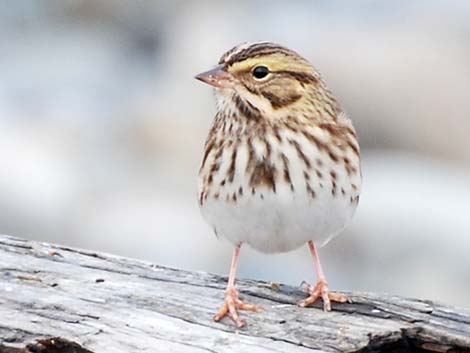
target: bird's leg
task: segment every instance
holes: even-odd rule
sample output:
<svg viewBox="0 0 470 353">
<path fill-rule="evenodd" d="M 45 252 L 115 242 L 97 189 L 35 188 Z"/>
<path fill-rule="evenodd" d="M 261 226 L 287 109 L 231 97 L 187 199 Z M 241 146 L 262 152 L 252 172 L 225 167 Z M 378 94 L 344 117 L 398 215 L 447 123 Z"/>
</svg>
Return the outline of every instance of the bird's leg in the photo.
<svg viewBox="0 0 470 353">
<path fill-rule="evenodd" d="M 305 307 L 310 305 L 314 303 L 317 299 L 321 297 L 323 301 L 323 306 L 325 311 L 331 311 L 331 301 L 339 302 L 343 303 L 349 301 L 345 295 L 338 293 L 330 293 L 326 279 L 320 261 L 316 248 L 313 241 L 309 241 L 308 244 L 310 251 L 312 255 L 317 276 L 317 282 L 315 286 L 308 285 L 307 291 L 309 295 L 309 297 L 299 302 L 299 306 Z"/>
<path fill-rule="evenodd" d="M 224 304 L 214 317 L 214 321 L 218 322 L 219 321 L 228 314 L 230 318 L 234 321 L 237 327 L 240 328 L 244 326 L 245 322 L 241 320 L 238 311 L 241 310 L 245 310 L 257 312 L 261 312 L 261 309 L 253 305 L 246 304 L 239 299 L 239 294 L 235 286 L 235 282 L 236 272 L 241 245 L 242 244 L 238 244 L 235 248 L 232 259 L 228 283 L 226 288 Z"/>
</svg>

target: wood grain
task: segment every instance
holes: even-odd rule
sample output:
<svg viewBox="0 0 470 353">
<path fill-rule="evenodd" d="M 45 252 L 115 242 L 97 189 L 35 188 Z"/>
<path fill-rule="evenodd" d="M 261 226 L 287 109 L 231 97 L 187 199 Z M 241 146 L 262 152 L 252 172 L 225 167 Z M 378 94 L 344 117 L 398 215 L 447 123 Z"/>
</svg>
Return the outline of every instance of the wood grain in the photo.
<svg viewBox="0 0 470 353">
<path fill-rule="evenodd" d="M 300 289 L 284 285 L 272 286 L 268 283 L 250 280 L 237 281 L 242 298 L 265 309 L 262 313 L 243 313 L 248 326 L 238 331 L 229 319 L 217 324 L 211 319 L 222 302 L 227 278 L 205 273 L 184 271 L 168 268 L 142 261 L 61 246 L 29 241 L 7 236 L 0 236 L 0 353 L 41 353 L 166 352 L 405 352 L 470 352 L 470 311 L 424 300 L 403 298 L 384 294 L 362 293 L 346 293 L 353 303 L 333 305 L 333 312 L 325 313 L 320 309 L 321 303 L 312 308 L 300 308 L 294 304 L 305 296 Z"/>
</svg>

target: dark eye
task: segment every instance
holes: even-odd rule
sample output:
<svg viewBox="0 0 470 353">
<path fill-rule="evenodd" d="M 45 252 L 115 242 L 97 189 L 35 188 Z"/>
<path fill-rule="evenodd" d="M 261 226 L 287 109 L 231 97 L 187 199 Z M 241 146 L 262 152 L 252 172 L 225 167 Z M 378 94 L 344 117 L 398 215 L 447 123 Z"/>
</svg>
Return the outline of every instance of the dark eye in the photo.
<svg viewBox="0 0 470 353">
<path fill-rule="evenodd" d="M 258 66 L 254 68 L 253 72 L 253 76 L 257 79 L 262 79 L 266 77 L 270 72 L 268 68 L 264 66 Z"/>
</svg>

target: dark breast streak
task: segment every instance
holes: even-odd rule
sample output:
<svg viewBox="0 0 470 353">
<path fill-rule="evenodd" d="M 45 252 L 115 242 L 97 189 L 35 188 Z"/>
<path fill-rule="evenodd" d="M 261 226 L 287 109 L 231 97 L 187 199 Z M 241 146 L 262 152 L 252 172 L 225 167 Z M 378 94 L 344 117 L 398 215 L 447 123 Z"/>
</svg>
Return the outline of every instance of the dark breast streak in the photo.
<svg viewBox="0 0 470 353">
<path fill-rule="evenodd" d="M 265 187 L 269 189 L 274 193 L 276 192 L 276 171 L 275 167 L 266 161 L 260 161 L 255 164 L 253 169 L 250 174 L 249 184 L 251 188 L 256 190 L 257 187 Z"/>
</svg>

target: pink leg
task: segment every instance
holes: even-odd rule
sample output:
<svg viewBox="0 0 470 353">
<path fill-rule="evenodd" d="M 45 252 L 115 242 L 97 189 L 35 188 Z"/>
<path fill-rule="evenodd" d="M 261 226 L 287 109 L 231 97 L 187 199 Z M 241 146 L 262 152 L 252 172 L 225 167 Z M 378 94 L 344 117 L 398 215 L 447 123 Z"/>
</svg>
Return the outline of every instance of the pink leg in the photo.
<svg viewBox="0 0 470 353">
<path fill-rule="evenodd" d="M 328 287 L 327 281 L 323 271 L 317 251 L 313 241 L 309 241 L 308 245 L 313 258 L 314 265 L 316 270 L 317 278 L 317 284 L 313 287 L 309 285 L 308 289 L 309 297 L 299 303 L 300 306 L 304 307 L 308 306 L 312 304 L 320 297 L 322 298 L 324 305 L 324 311 L 331 311 L 331 301 L 339 302 L 343 303 L 348 301 L 347 297 L 341 294 L 337 293 L 330 293 Z"/>
<path fill-rule="evenodd" d="M 245 322 L 241 320 L 239 315 L 238 310 L 245 310 L 257 312 L 262 310 L 253 305 L 246 304 L 239 299 L 239 294 L 235 287 L 235 281 L 236 273 L 238 262 L 240 252 L 241 244 L 238 244 L 234 249 L 228 282 L 226 290 L 224 304 L 222 307 L 214 317 L 214 321 L 219 321 L 228 314 L 230 318 L 234 321 L 238 328 L 244 327 Z"/>
<path fill-rule="evenodd" d="M 228 282 L 227 286 L 230 287 L 234 287 L 235 283 L 236 274 L 238 263 L 240 253 L 241 245 L 242 244 L 238 244 L 235 248 L 234 251 L 231 264 Z"/>
<path fill-rule="evenodd" d="M 312 240 L 308 242 L 309 249 L 312 255 L 317 276 L 318 281 L 322 281 L 326 282 L 326 280 L 320 261 L 318 253 L 314 244 Z"/>
</svg>

